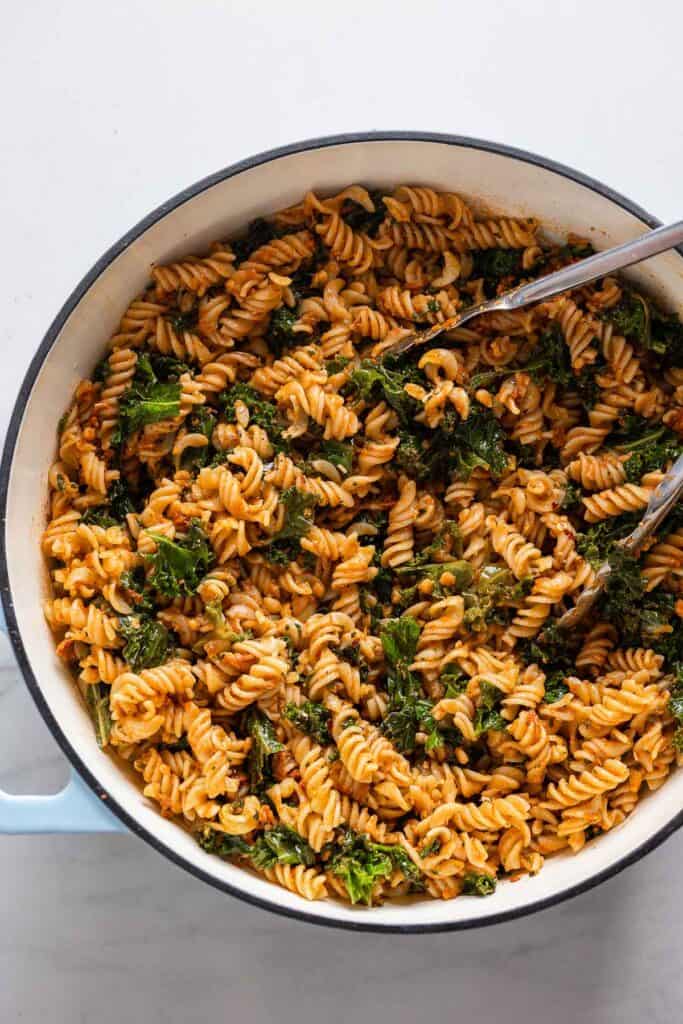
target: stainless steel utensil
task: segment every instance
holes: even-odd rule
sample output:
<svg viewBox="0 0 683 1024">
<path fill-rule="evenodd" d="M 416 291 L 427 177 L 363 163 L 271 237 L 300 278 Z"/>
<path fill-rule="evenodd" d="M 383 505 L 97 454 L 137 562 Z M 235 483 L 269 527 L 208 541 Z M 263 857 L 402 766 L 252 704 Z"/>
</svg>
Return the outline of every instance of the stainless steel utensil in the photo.
<svg viewBox="0 0 683 1024">
<path fill-rule="evenodd" d="M 670 225 L 660 227 L 619 246 L 604 251 L 568 266 L 554 273 L 519 286 L 483 303 L 467 308 L 456 315 L 423 331 L 415 332 L 382 350 L 382 356 L 403 354 L 416 346 L 428 343 L 444 332 L 454 329 L 482 314 L 498 311 L 511 311 L 548 299 L 561 292 L 573 289 L 658 254 L 683 242 L 683 220 Z"/>
<path fill-rule="evenodd" d="M 683 490 L 683 454 L 676 459 L 671 468 L 651 495 L 641 521 L 629 535 L 618 543 L 630 554 L 637 555 L 644 543 L 652 534 L 662 520 L 677 502 Z M 582 621 L 604 589 L 611 572 L 611 566 L 606 561 L 598 569 L 594 583 L 583 590 L 574 606 L 558 620 L 557 625 L 563 629 L 572 628 Z"/>
</svg>

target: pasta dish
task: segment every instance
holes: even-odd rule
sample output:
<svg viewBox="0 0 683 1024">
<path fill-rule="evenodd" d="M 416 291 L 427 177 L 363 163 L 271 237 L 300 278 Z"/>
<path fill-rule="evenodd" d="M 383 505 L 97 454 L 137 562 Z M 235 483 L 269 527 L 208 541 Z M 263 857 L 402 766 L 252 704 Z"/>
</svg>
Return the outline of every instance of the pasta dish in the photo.
<svg viewBox="0 0 683 1024">
<path fill-rule="evenodd" d="M 58 455 L 49 473 L 49 519 L 42 543 L 53 585 L 45 610 L 61 658 L 73 670 L 102 748 L 131 765 L 145 796 L 191 832 L 206 852 L 227 858 L 308 899 L 338 898 L 369 905 L 415 892 L 438 898 L 490 895 L 499 881 L 536 873 L 553 853 L 574 851 L 622 822 L 683 757 L 683 514 L 674 509 L 638 560 L 619 548 L 673 459 L 683 450 L 683 325 L 623 281 L 611 277 L 519 312 L 489 314 L 397 359 L 384 352 L 392 342 L 522 282 L 589 255 L 591 246 L 578 236 L 551 243 L 535 220 L 479 214 L 457 194 L 407 186 L 376 192 L 352 185 L 328 199 L 309 192 L 299 204 L 253 224 L 238 240 L 215 243 L 207 254 L 152 267 L 149 286 L 126 310 L 104 358 L 79 386 L 58 428 Z M 568 634 L 556 626 L 607 555 L 615 569 L 589 623 Z"/>
</svg>

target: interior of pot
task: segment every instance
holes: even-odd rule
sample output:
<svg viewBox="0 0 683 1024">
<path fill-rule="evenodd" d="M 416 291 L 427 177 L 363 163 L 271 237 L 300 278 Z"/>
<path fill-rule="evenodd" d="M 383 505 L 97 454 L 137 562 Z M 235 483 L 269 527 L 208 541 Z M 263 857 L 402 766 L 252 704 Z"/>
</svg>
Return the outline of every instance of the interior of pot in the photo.
<svg viewBox="0 0 683 1024">
<path fill-rule="evenodd" d="M 331 902 L 310 903 L 242 869 L 205 854 L 182 828 L 163 818 L 119 766 L 97 748 L 90 721 L 71 679 L 55 654 L 53 640 L 41 612 L 47 583 L 39 547 L 44 523 L 48 468 L 54 456 L 55 429 L 79 379 L 92 372 L 130 299 L 145 287 L 151 264 L 206 249 L 211 241 L 238 233 L 251 219 L 298 201 L 309 188 L 327 194 L 351 182 L 385 188 L 401 183 L 422 184 L 477 197 L 491 210 L 538 217 L 555 233 L 572 231 L 589 238 L 601 249 L 634 237 L 649 226 L 617 201 L 588 185 L 519 157 L 467 145 L 402 139 L 345 142 L 276 155 L 209 184 L 176 205 L 171 204 L 103 268 L 82 297 L 67 312 L 38 369 L 29 373 L 30 392 L 18 399 L 23 408 L 8 483 L 6 538 L 10 624 L 14 613 L 28 670 L 66 742 L 116 804 L 172 856 L 210 880 L 273 906 L 324 920 L 378 927 L 434 927 L 476 922 L 523 910 L 583 884 L 628 858 L 672 822 L 683 803 L 683 773 L 676 773 L 659 791 L 645 799 L 625 823 L 586 847 L 578 856 L 564 855 L 549 859 L 539 875 L 513 884 L 502 882 L 490 898 L 465 897 L 446 902 L 420 899 L 369 910 Z M 683 312 L 683 257 L 671 251 L 632 271 L 630 275 L 672 309 Z"/>
</svg>

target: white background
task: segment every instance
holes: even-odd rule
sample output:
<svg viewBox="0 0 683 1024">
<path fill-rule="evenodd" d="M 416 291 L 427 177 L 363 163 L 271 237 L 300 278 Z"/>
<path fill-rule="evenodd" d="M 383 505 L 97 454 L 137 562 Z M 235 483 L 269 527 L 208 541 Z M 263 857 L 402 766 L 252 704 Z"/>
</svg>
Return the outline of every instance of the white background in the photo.
<svg viewBox="0 0 683 1024">
<path fill-rule="evenodd" d="M 255 152 L 302 138 L 363 129 L 418 129 L 468 134 L 524 147 L 568 163 L 614 186 L 663 220 L 683 217 L 681 8 L 677 0 L 431 2 L 230 2 L 215 0 L 27 0 L 4 5 L 0 43 L 0 280 L 2 284 L 0 430 L 4 430 L 17 388 L 35 347 L 64 298 L 103 250 L 154 206 L 194 180 Z M 683 892 L 680 886 L 683 835 L 677 836 L 638 865 L 583 897 L 523 921 L 462 934 L 402 937 L 346 934 L 279 919 L 219 894 L 173 867 L 138 840 L 123 836 L 0 839 L 0 1021 L 5 1022 L 184 1024 L 191 1021 L 338 1022 L 360 1017 L 378 1024 L 435 1018 L 457 1021 L 668 1023 L 680 1019 Z M 26 695 L 4 644 L 0 650 L 0 784 L 15 791 L 56 790 L 65 774 L 64 762 Z M 40 443 L 52 443 L 53 424 L 46 424 Z"/>
</svg>

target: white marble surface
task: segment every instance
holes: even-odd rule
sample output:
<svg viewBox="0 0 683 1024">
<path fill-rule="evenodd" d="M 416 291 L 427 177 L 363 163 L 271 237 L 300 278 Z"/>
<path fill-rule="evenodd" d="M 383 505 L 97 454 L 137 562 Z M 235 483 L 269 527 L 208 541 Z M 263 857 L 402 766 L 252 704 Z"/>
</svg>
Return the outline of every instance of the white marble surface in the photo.
<svg viewBox="0 0 683 1024">
<path fill-rule="evenodd" d="M 289 141 L 330 132 L 376 128 L 443 130 L 495 139 L 548 154 L 607 181 L 665 220 L 683 215 L 680 175 L 683 147 L 678 114 L 683 78 L 679 44 L 683 15 L 676 0 L 600 2 L 509 0 L 466 5 L 454 2 L 259 3 L 206 0 L 123 0 L 107 5 L 81 0 L 35 0 L 5 6 L 0 41 L 0 94 L 3 108 L 0 171 L 0 278 L 2 282 L 0 430 L 4 429 L 19 381 L 43 332 L 67 293 L 105 248 L 151 208 L 191 181 L 246 155 Z M 445 1016 L 457 1021 L 641 1022 L 676 1021 L 683 989 L 679 965 L 683 892 L 678 885 L 683 835 L 677 835 L 643 862 L 583 897 L 531 918 L 481 931 L 442 936 L 388 937 L 330 932 L 277 918 L 225 897 L 184 874 L 136 839 L 122 836 L 0 839 L 0 1021 L 114 1024 L 124 1018 L 149 1024 L 231 1019 L 336 1022 L 362 1015 L 378 1022 Z M 16 792 L 59 787 L 66 767 L 0 643 L 0 783 Z"/>
</svg>

